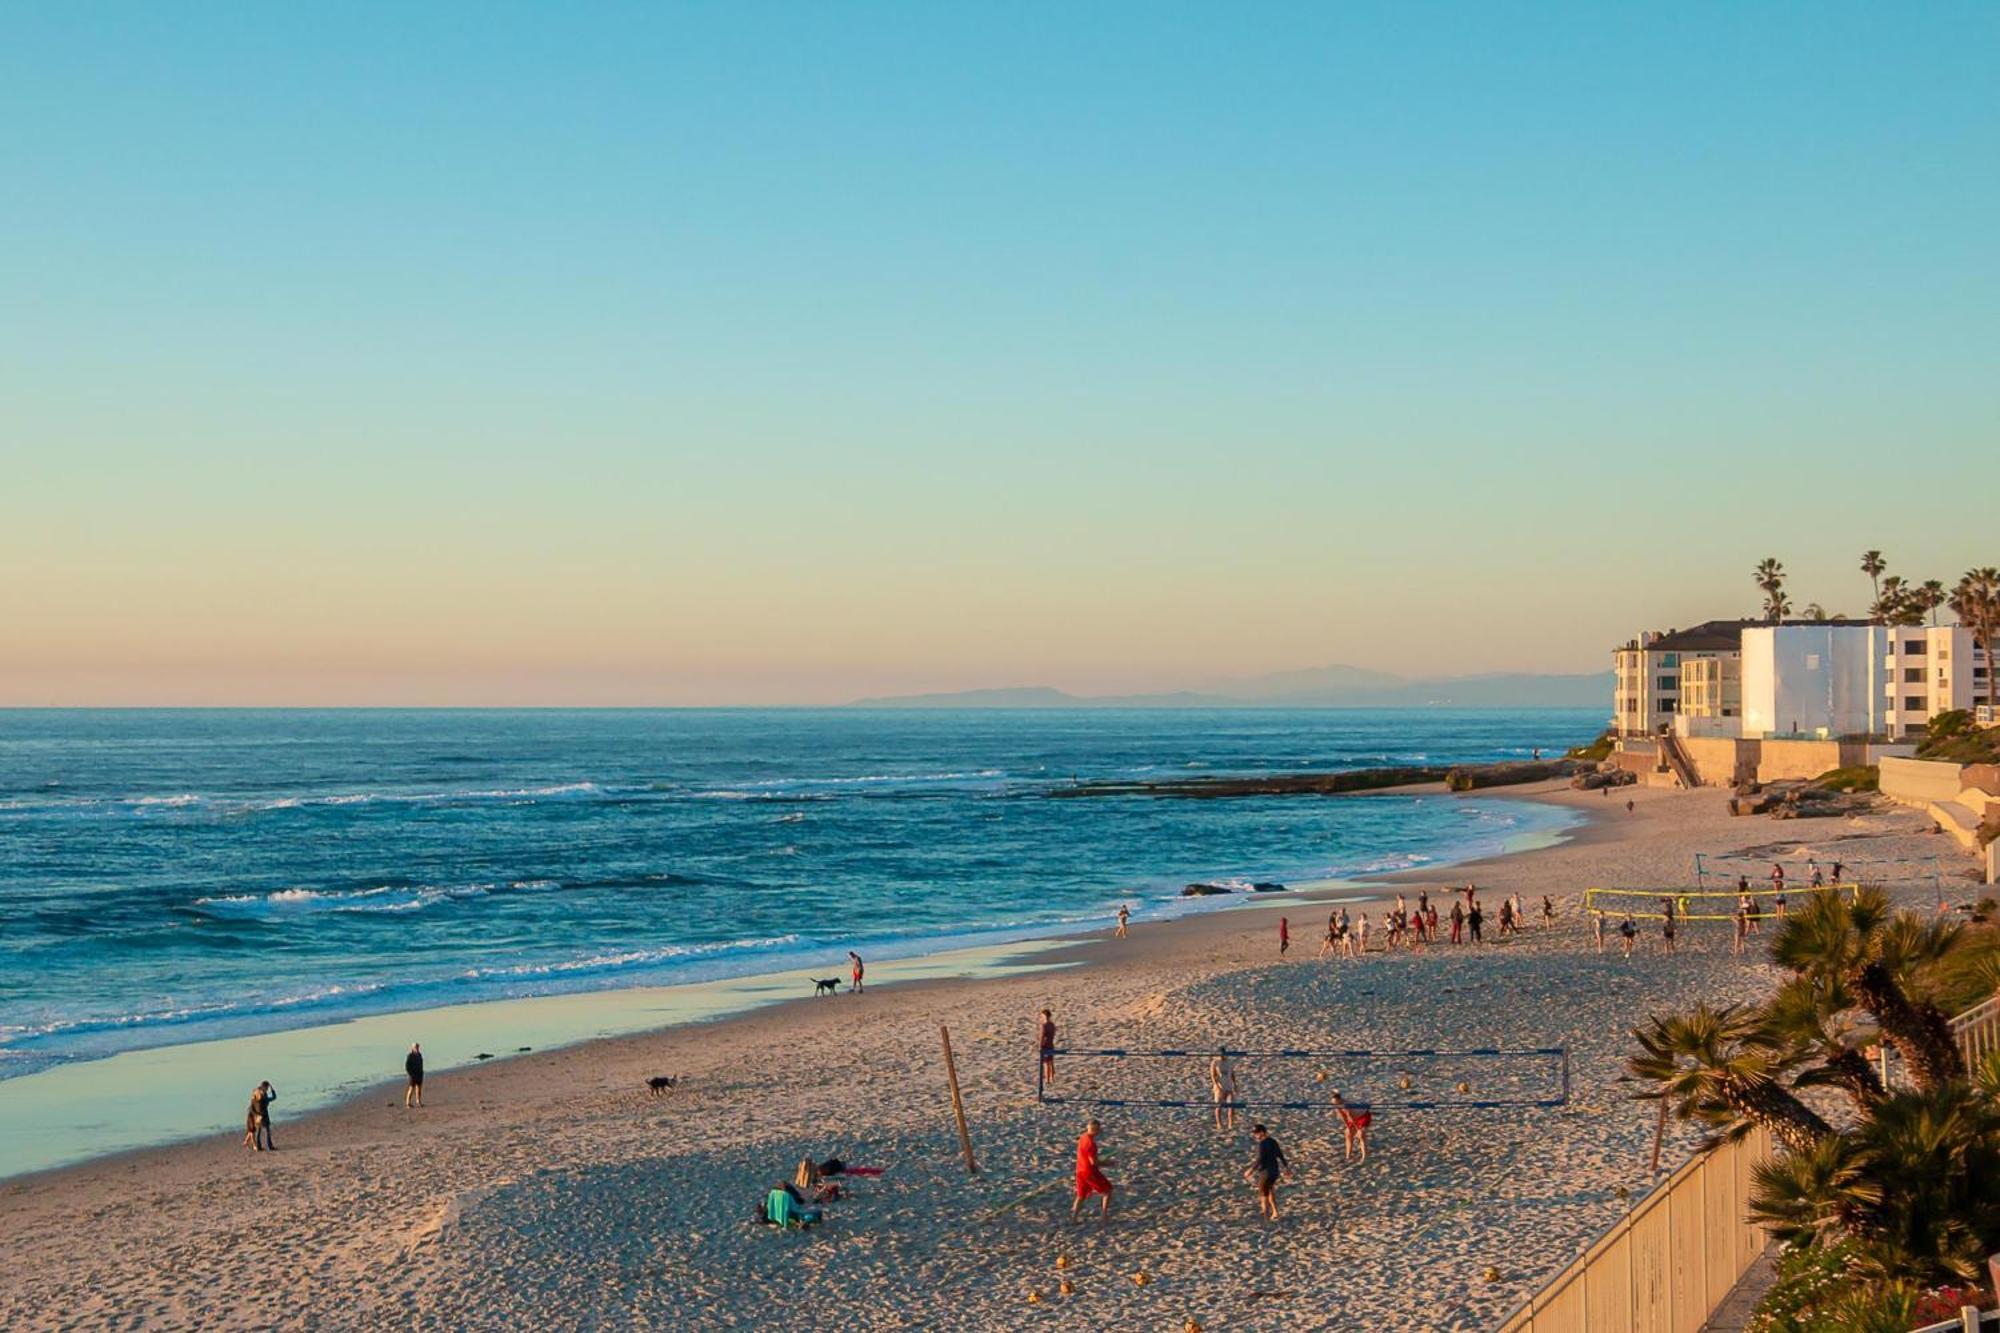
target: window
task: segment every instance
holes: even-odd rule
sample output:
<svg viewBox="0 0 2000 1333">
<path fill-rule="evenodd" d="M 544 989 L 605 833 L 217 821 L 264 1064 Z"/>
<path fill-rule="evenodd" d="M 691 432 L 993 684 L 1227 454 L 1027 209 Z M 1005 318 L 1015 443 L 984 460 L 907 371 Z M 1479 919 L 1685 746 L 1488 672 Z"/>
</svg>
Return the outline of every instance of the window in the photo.
<svg viewBox="0 0 2000 1333">
<path fill-rule="evenodd" d="M 1926 678 L 1926 672 L 1924 668 L 1905 668 L 1903 678 L 1905 683 L 1923 683 Z"/>
<path fill-rule="evenodd" d="M 1925 641 L 1907 641 L 1903 644 L 1905 655 L 1923 655 L 1925 650 Z"/>
<path fill-rule="evenodd" d="M 1806 655 L 1805 664 L 1806 669 L 1816 671 L 1820 669 L 1821 663 L 1821 659 L 1819 654 L 1814 653 Z"/>
<path fill-rule="evenodd" d="M 1903 702 L 1904 710 L 1922 712 L 1925 707 L 1925 701 L 1919 697 L 1906 697 Z"/>
</svg>

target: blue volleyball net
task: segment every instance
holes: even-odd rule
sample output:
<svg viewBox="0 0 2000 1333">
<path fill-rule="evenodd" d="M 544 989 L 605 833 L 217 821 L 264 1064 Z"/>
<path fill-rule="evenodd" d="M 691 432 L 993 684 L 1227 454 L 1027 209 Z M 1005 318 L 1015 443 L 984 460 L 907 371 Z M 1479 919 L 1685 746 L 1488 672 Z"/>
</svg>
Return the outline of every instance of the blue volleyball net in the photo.
<svg viewBox="0 0 2000 1333">
<path fill-rule="evenodd" d="M 1336 1092 L 1351 1109 L 1449 1110 L 1563 1106 L 1570 1097 L 1570 1068 L 1566 1046 L 1552 1047 L 1383 1050 L 1333 1049 L 1222 1049 L 1233 1069 L 1236 1096 L 1218 1102 L 1209 1073 L 1218 1049 L 1061 1048 L 1054 1051 L 1055 1079 L 1050 1085 L 1037 1064 L 1037 1100 L 1043 1104 L 1112 1108 L 1209 1109 L 1331 1111 Z"/>
</svg>

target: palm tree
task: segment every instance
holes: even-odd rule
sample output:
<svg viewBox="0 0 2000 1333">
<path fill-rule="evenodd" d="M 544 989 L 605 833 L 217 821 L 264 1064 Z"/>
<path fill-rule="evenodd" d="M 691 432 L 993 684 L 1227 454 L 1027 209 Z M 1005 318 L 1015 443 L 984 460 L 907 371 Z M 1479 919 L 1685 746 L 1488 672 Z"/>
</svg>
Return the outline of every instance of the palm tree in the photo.
<svg viewBox="0 0 2000 1333">
<path fill-rule="evenodd" d="M 1995 659 L 1994 638 L 2000 631 L 2000 568 L 1985 567 L 1967 571 L 1948 598 L 1950 608 L 1984 651 L 1988 704 L 2000 706 L 2000 662 Z"/>
<path fill-rule="evenodd" d="M 1864 551 L 1860 565 L 1861 571 L 1871 579 L 1874 597 L 1879 599 L 1880 593 L 1879 579 L 1887 567 L 1881 552 L 1877 550 Z"/>
<path fill-rule="evenodd" d="M 1880 1040 L 1879 1030 L 1855 1019 L 1859 1006 L 1850 990 L 1835 977 L 1824 980 L 1798 974 L 1781 986 L 1764 1006 L 1765 1036 L 1769 1043 L 1786 1051 L 1788 1065 L 1808 1065 L 1791 1079 L 1793 1088 L 1824 1086 L 1842 1090 L 1863 1112 L 1884 1095 L 1885 1088 L 1877 1069 L 1862 1053 L 1862 1048 Z"/>
<path fill-rule="evenodd" d="M 1937 622 L 1937 610 L 1947 602 L 1948 595 L 1941 581 L 1934 579 L 1924 581 L 1918 593 L 1924 611 L 1929 614 L 1933 627 Z"/>
<path fill-rule="evenodd" d="M 1782 592 L 1785 576 L 1782 564 L 1775 557 L 1766 557 L 1755 569 L 1753 577 L 1755 584 L 1765 595 L 1765 610 L 1767 618 L 1773 624 L 1779 623 L 1790 607 Z"/>
<path fill-rule="evenodd" d="M 1846 1253 L 1850 1276 L 1868 1284 L 1975 1280 L 1982 1276 L 1990 1239 L 2000 1232 L 2000 1186 L 1991 1173 L 2000 1170 L 2000 1110 L 1976 1084 L 1960 1079 L 1937 1089 L 1889 1093 L 1848 1133 L 1834 1135 L 1754 1170 L 1750 1214 L 1791 1247 L 1853 1241 Z"/>
<path fill-rule="evenodd" d="M 1824 622 L 1830 618 L 1824 607 L 1819 602 L 1810 602 L 1804 609 L 1803 614 L 1806 619 L 1815 622 Z"/>
<path fill-rule="evenodd" d="M 1924 611 L 1921 592 L 1910 586 L 1899 576 L 1891 575 L 1881 582 L 1876 600 L 1871 609 L 1871 618 L 1881 624 L 1893 626 L 1911 626 L 1921 624 Z"/>
<path fill-rule="evenodd" d="M 1741 1137 L 1754 1125 L 1766 1127 L 1786 1151 L 1753 1171 L 1749 1213 L 1789 1249 L 1818 1251 L 1818 1271 L 1802 1320 L 1775 1326 L 1893 1333 L 1906 1327 L 1923 1287 L 1978 1279 L 1987 1255 L 2000 1249 L 2000 1051 L 1968 1073 L 1945 1016 L 2000 981 L 2000 931 L 1964 929 L 1917 913 L 1892 914 L 1882 890 L 1863 888 L 1851 903 L 1834 894 L 1817 897 L 1782 923 L 1770 953 L 1791 975 L 1775 994 L 1757 1006 L 1697 1007 L 1682 1015 L 1656 1017 L 1634 1034 L 1640 1047 L 1627 1066 L 1652 1086 L 1641 1094 L 1726 1137 Z M 1861 1048 L 1886 1040 L 1905 1058 L 1914 1087 L 1886 1090 Z M 1844 1094 L 1854 1112 L 1831 1120 L 1811 1098 L 1815 1088 Z"/>
<path fill-rule="evenodd" d="M 1665 1100 L 1680 1119 L 1703 1122 L 1726 1138 L 1739 1138 L 1761 1123 L 1793 1151 L 1807 1151 L 1834 1132 L 1828 1122 L 1781 1083 L 1786 1067 L 1784 1052 L 1769 1041 L 1763 1016 L 1748 1006 L 1730 1005 L 1717 1010 L 1700 1003 L 1689 1014 L 1655 1018 L 1634 1033 L 1643 1051 L 1627 1061 L 1632 1073 L 1657 1085 L 1638 1096 L 1644 1100 Z"/>
<path fill-rule="evenodd" d="M 1961 947 L 1961 927 L 1955 923 L 1892 912 L 1882 889 L 1863 886 L 1849 903 L 1837 894 L 1818 895 L 1799 912 L 1786 918 L 1770 948 L 1774 962 L 1826 990 L 1840 987 L 1875 1018 L 1884 1039 L 1901 1055 L 1919 1087 L 1932 1088 L 1965 1076 L 1965 1062 L 1950 1028 L 1948 1012 L 1935 1002 L 1945 959 Z"/>
</svg>

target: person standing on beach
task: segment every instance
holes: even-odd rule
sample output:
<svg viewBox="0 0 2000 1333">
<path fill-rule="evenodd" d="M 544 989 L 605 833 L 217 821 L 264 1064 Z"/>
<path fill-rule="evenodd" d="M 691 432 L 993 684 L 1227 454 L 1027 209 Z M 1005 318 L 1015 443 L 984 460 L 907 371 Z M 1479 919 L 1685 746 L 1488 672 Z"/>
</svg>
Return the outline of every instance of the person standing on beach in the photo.
<svg viewBox="0 0 2000 1333">
<path fill-rule="evenodd" d="M 1623 946 L 1623 956 L 1628 959 L 1631 957 L 1637 932 L 1635 924 L 1628 912 L 1619 929 Z"/>
<path fill-rule="evenodd" d="M 254 1149 L 258 1151 L 276 1150 L 272 1133 L 270 1108 L 276 1096 L 274 1087 L 267 1080 L 262 1082 L 253 1090 L 248 1118 L 249 1138 Z"/>
<path fill-rule="evenodd" d="M 1745 902 L 1740 902 L 1735 915 L 1732 954 L 1741 956 L 1745 951 L 1748 930 L 1749 910 Z"/>
<path fill-rule="evenodd" d="M 1289 1163 L 1280 1145 L 1263 1124 L 1254 1124 L 1251 1131 L 1255 1147 L 1255 1155 L 1246 1176 L 1257 1188 L 1260 1215 L 1271 1221 L 1279 1220 L 1275 1190 Z"/>
<path fill-rule="evenodd" d="M 1365 956 L 1369 946 L 1370 924 L 1368 915 L 1365 911 L 1360 914 L 1358 930 L 1358 946 L 1359 954 Z"/>
<path fill-rule="evenodd" d="M 1236 1111 L 1235 1103 L 1238 1099 L 1236 1073 L 1225 1048 L 1219 1048 L 1217 1053 L 1211 1060 L 1209 1071 L 1216 1127 L 1224 1129 L 1233 1129 Z"/>
<path fill-rule="evenodd" d="M 1599 953 L 1603 952 L 1604 946 L 1604 917 L 1601 909 L 1593 909 L 1591 913 L 1592 917 L 1592 930 L 1596 948 Z"/>
<path fill-rule="evenodd" d="M 1279 924 L 1279 940 L 1281 957 L 1289 950 L 1289 925 L 1287 917 L 1281 916 Z"/>
<path fill-rule="evenodd" d="M 850 989 L 851 993 L 860 993 L 863 989 L 863 983 L 865 968 L 862 960 L 856 951 L 849 950 L 848 955 L 851 967 L 851 982 Z"/>
<path fill-rule="evenodd" d="M 1456 945 L 1462 944 L 1463 928 L 1465 913 L 1462 905 L 1454 901 L 1451 913 L 1451 944 Z"/>
<path fill-rule="evenodd" d="M 1478 902 L 1474 898 L 1469 911 L 1467 919 L 1470 942 L 1476 946 L 1483 942 L 1482 929 L 1484 914 Z"/>
<path fill-rule="evenodd" d="M 1331 951 L 1335 949 L 1338 943 L 1337 926 L 1338 911 L 1331 911 L 1329 916 L 1318 957 L 1323 958 Z"/>
<path fill-rule="evenodd" d="M 406 1109 L 422 1107 L 422 1090 L 424 1075 L 424 1060 L 419 1043 L 413 1043 L 405 1061 L 407 1084 L 405 1102 Z"/>
<path fill-rule="evenodd" d="M 1038 1054 L 1041 1085 L 1045 1090 L 1055 1087 L 1055 1063 L 1054 1054 L 1057 1042 L 1057 1028 L 1050 1009 L 1045 1008 L 1040 1011 L 1040 1021 L 1038 1029 Z"/>
<path fill-rule="evenodd" d="M 1555 912 L 1551 897 L 1545 894 L 1542 899 L 1542 915 L 1545 930 L 1554 924 Z"/>
<path fill-rule="evenodd" d="M 1670 957 L 1676 953 L 1676 935 L 1677 925 L 1675 904 L 1671 896 L 1662 898 L 1663 910 L 1663 952 Z"/>
<path fill-rule="evenodd" d="M 1372 1120 L 1372 1111 L 1365 1108 L 1357 1109 L 1346 1102 L 1339 1091 L 1331 1092 L 1331 1100 L 1342 1122 L 1344 1134 L 1346 1160 L 1354 1160 L 1358 1151 L 1359 1159 L 1366 1162 L 1368 1134 Z"/>
<path fill-rule="evenodd" d="M 251 1148 L 255 1151 L 262 1151 L 262 1131 L 265 1112 L 263 1094 L 263 1084 L 253 1088 L 246 1113 L 245 1128 L 243 1146 Z"/>
<path fill-rule="evenodd" d="M 1117 913 L 1117 926 L 1114 934 L 1116 938 L 1126 938 L 1128 934 L 1128 926 L 1130 911 L 1128 904 L 1120 904 Z"/>
<path fill-rule="evenodd" d="M 1113 1186 L 1104 1173 L 1102 1167 L 1110 1164 L 1099 1161 L 1097 1137 L 1102 1125 L 1096 1120 L 1090 1119 L 1078 1141 L 1075 1174 L 1075 1195 L 1072 1208 L 1072 1222 L 1079 1219 L 1081 1206 L 1093 1195 L 1102 1195 L 1101 1219 L 1108 1222 Z"/>
</svg>

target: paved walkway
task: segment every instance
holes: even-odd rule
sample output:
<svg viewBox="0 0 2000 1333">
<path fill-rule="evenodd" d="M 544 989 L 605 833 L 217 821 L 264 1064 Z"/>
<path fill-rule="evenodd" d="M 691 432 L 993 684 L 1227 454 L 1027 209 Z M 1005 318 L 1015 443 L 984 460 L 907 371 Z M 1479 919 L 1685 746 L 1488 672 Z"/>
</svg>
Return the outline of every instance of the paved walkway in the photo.
<svg viewBox="0 0 2000 1333">
<path fill-rule="evenodd" d="M 1740 1279 L 1702 1327 L 1701 1333 L 1742 1333 L 1757 1303 L 1776 1281 L 1773 1263 L 1774 1247 L 1767 1247 Z"/>
</svg>

